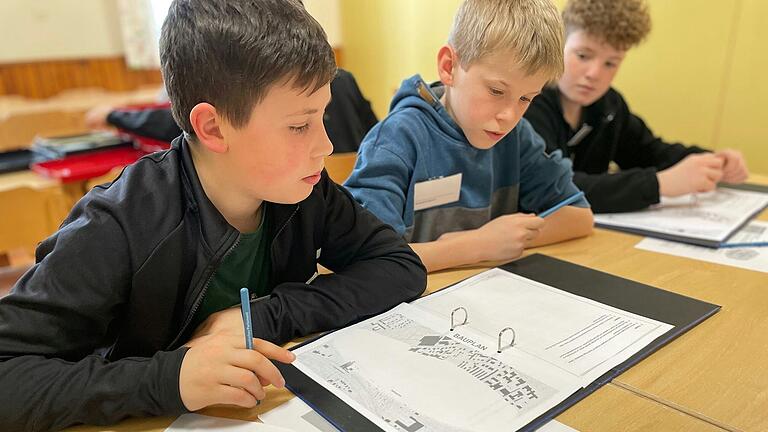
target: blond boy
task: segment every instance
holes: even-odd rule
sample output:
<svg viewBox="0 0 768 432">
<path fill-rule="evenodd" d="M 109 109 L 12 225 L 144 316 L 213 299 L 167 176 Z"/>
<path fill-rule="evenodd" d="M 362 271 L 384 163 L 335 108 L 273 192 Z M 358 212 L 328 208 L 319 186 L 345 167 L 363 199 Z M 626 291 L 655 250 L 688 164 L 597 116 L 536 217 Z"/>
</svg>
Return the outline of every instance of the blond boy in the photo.
<svg viewBox="0 0 768 432">
<path fill-rule="evenodd" d="M 483 261 L 509 260 L 519 257 L 525 248 L 564 240 L 589 234 L 592 228 L 592 213 L 583 199 L 545 219 L 534 215 L 579 192 L 571 180 L 570 163 L 557 152 L 546 154 L 543 141 L 521 117 L 534 97 L 538 95 L 545 83 L 562 73 L 562 25 L 556 8 L 547 0 L 467 0 L 459 7 L 447 44 L 439 50 L 437 63 L 440 82 L 430 85 L 417 76 L 405 80 L 392 102 L 390 115 L 369 132 L 362 144 L 355 169 L 345 185 L 362 204 L 408 239 L 429 271 Z"/>
</svg>

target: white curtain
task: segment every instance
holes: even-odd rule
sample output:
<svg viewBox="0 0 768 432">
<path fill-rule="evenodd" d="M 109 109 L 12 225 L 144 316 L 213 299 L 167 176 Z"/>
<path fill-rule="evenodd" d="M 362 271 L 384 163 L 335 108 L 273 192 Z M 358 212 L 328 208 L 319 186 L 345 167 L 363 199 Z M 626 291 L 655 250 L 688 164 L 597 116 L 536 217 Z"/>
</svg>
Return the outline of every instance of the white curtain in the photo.
<svg viewBox="0 0 768 432">
<path fill-rule="evenodd" d="M 134 69 L 159 69 L 159 59 L 158 48 L 159 30 L 171 0 L 117 0 L 121 30 L 127 66 Z"/>
</svg>

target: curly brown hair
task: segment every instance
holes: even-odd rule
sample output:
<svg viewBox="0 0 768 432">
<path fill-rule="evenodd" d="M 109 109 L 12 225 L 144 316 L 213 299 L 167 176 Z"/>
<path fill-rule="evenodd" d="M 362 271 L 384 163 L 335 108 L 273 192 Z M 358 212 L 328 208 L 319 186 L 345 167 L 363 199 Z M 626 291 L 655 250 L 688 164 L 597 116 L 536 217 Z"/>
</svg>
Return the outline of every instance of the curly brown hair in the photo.
<svg viewBox="0 0 768 432">
<path fill-rule="evenodd" d="M 626 50 L 640 43 L 648 34 L 651 28 L 651 22 L 648 5 L 644 0 L 568 0 L 563 12 L 563 18 L 567 35 L 580 30 L 607 43 L 617 49 Z"/>
</svg>

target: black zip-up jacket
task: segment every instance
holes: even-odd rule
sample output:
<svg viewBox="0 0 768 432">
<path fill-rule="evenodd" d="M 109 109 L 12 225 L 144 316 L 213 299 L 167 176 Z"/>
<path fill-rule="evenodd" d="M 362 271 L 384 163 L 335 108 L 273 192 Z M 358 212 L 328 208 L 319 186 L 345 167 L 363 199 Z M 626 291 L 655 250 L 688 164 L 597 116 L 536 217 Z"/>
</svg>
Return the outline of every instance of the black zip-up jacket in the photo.
<svg viewBox="0 0 768 432">
<path fill-rule="evenodd" d="M 559 149 L 573 161 L 574 183 L 583 190 L 595 213 L 625 212 L 643 209 L 660 201 L 657 172 L 673 166 L 688 155 L 708 151 L 698 147 L 667 143 L 654 135 L 641 118 L 631 113 L 621 94 L 612 88 L 592 105 L 584 108 L 581 132 L 573 130 L 564 118 L 560 98 L 560 92 L 557 86 L 546 87 L 532 102 L 525 116 L 546 142 L 548 152 Z M 609 173 L 609 162 L 615 162 L 621 169 L 615 173 Z"/>
<path fill-rule="evenodd" d="M 219 263 L 238 241 L 239 232 L 229 225 L 204 194 L 191 160 L 187 142 L 179 137 L 170 150 L 149 155 L 130 166 L 112 184 L 96 187 L 78 202 L 58 232 L 41 243 L 36 252 L 36 263 L 20 280 L 9 295 L 0 300 L 0 431 L 56 430 L 78 423 L 109 424 L 130 416 L 177 415 L 186 412 L 179 394 L 179 372 L 186 349 L 182 346 L 194 330 L 188 325 Z M 281 344 L 296 337 L 339 327 L 375 314 L 418 296 L 425 289 L 426 273 L 418 257 L 397 233 L 358 205 L 343 188 L 333 183 L 325 173 L 308 198 L 295 205 L 265 204 L 271 220 L 270 228 L 273 292 L 269 299 L 252 304 L 253 336 Z M 320 276 L 308 285 L 318 262 L 336 274 Z"/>
</svg>

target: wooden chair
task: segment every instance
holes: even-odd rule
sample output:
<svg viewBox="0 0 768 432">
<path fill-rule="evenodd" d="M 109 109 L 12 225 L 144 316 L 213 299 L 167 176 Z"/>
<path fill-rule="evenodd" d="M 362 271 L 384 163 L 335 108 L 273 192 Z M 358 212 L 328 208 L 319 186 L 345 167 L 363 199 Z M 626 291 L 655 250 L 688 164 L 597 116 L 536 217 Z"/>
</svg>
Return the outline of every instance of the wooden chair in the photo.
<svg viewBox="0 0 768 432">
<path fill-rule="evenodd" d="M 5 211 L 0 212 L 0 253 L 22 248 L 32 253 L 38 243 L 56 231 L 68 212 L 67 200 L 61 189 L 57 187 L 38 189 L 27 187 L 0 191 L 0 202 Z"/>
<path fill-rule="evenodd" d="M 124 167 L 115 167 L 109 172 L 101 176 L 89 179 L 85 183 L 84 189 L 85 193 L 86 193 L 96 186 L 102 184 L 111 182 L 120 175 Z"/>
<path fill-rule="evenodd" d="M 332 180 L 341 185 L 350 175 L 355 165 L 357 153 L 351 152 L 347 153 L 332 154 L 326 158 L 325 163 L 327 172 Z"/>
</svg>

